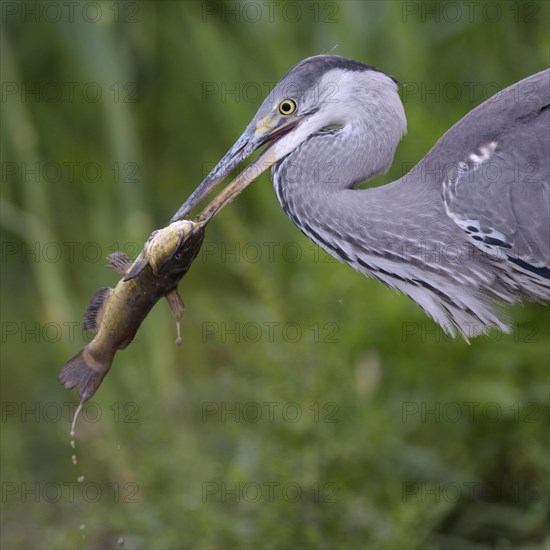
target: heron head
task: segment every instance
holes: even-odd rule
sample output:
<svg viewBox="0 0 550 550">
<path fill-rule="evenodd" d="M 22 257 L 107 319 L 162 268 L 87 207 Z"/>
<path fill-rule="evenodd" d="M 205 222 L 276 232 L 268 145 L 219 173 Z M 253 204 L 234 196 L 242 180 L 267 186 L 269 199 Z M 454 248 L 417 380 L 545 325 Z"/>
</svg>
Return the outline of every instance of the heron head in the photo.
<svg viewBox="0 0 550 550">
<path fill-rule="evenodd" d="M 228 186 L 209 206 L 208 219 L 217 211 L 231 200 L 263 172 L 292 152 L 314 134 L 344 126 L 365 114 L 376 119 L 383 102 L 387 102 L 387 94 L 393 94 L 391 105 L 398 104 L 395 114 L 397 142 L 402 135 L 406 124 L 402 105 L 397 94 L 397 82 L 386 74 L 368 65 L 342 57 L 330 55 L 321 55 L 305 59 L 292 68 L 278 83 L 269 94 L 244 132 L 174 216 L 171 221 L 181 220 L 218 184 L 240 163 L 262 146 L 266 146 L 263 152 L 240 174 Z M 360 109 L 371 111 L 367 113 L 358 113 Z"/>
</svg>

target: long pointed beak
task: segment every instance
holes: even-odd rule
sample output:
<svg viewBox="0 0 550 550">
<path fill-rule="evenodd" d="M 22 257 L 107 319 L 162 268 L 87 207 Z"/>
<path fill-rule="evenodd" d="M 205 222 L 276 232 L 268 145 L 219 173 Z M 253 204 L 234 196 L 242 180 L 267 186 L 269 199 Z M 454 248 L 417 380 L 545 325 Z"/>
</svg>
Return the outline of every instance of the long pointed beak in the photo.
<svg viewBox="0 0 550 550">
<path fill-rule="evenodd" d="M 200 202 L 239 164 L 247 158 L 257 149 L 266 143 L 271 142 L 269 146 L 210 203 L 199 215 L 196 221 L 204 226 L 211 218 L 217 212 L 239 194 L 256 178 L 278 160 L 275 156 L 272 144 L 294 128 L 300 122 L 300 118 L 295 118 L 285 124 L 278 124 L 273 128 L 258 136 L 253 127 L 249 127 L 197 188 L 180 208 L 170 221 L 171 223 L 184 219 L 193 208 Z"/>
</svg>

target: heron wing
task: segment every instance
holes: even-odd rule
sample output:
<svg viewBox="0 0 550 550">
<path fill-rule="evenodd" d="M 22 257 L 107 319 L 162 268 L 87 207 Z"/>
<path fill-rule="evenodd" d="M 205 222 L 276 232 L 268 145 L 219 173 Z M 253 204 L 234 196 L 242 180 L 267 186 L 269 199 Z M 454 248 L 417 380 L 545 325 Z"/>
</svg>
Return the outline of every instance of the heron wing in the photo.
<svg viewBox="0 0 550 550">
<path fill-rule="evenodd" d="M 425 179 L 428 172 L 441 190 L 447 215 L 463 230 L 467 233 L 474 244 L 486 252 L 509 260 L 546 278 L 550 278 L 550 84 L 550 70 L 545 70 L 521 81 L 500 92 L 469 113 L 447 132 L 414 170 Z"/>
</svg>

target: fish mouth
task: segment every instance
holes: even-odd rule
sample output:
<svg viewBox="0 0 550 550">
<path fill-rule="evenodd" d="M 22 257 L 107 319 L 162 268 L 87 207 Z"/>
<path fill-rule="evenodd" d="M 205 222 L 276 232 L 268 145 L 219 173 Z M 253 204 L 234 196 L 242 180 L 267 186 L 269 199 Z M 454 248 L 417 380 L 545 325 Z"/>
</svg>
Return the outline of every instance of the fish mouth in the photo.
<svg viewBox="0 0 550 550">
<path fill-rule="evenodd" d="M 172 218 L 171 222 L 181 220 L 221 182 L 225 179 L 232 170 L 259 148 L 267 144 L 267 146 L 262 153 L 228 184 L 224 190 L 198 215 L 195 221 L 204 227 L 217 212 L 226 205 L 245 189 L 248 185 L 277 161 L 274 149 L 275 143 L 295 129 L 301 122 L 301 117 L 295 117 L 290 120 L 278 119 L 272 122 L 270 127 L 258 135 L 258 129 L 253 126 L 249 127 L 218 163 Z"/>
</svg>

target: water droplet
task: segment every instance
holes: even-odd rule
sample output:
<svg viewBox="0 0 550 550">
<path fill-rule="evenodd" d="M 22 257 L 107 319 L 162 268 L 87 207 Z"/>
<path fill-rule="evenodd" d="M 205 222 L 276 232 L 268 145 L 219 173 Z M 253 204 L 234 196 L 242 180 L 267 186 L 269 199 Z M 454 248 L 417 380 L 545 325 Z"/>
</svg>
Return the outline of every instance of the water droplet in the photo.
<svg viewBox="0 0 550 550">
<path fill-rule="evenodd" d="M 76 454 L 75 456 L 74 453 L 71 457 L 71 462 L 72 460 L 73 465 L 76 465 L 78 461 L 77 460 Z"/>
<path fill-rule="evenodd" d="M 117 540 L 117 545 L 120 547 L 124 546 L 125 541 L 123 537 L 119 537 Z"/>
<path fill-rule="evenodd" d="M 73 450 L 76 446 L 76 443 L 74 439 L 72 439 L 70 443 L 72 449 L 73 447 Z"/>
<path fill-rule="evenodd" d="M 70 435 L 73 439 L 75 435 L 75 427 L 77 419 L 83 407 L 84 403 L 81 401 L 76 410 L 75 413 L 71 427 Z"/>
<path fill-rule="evenodd" d="M 80 527 L 81 530 L 85 529 L 85 524 L 81 524 Z"/>
<path fill-rule="evenodd" d="M 85 481 L 85 477 L 82 475 L 77 478 L 78 483 L 83 483 Z"/>
</svg>

